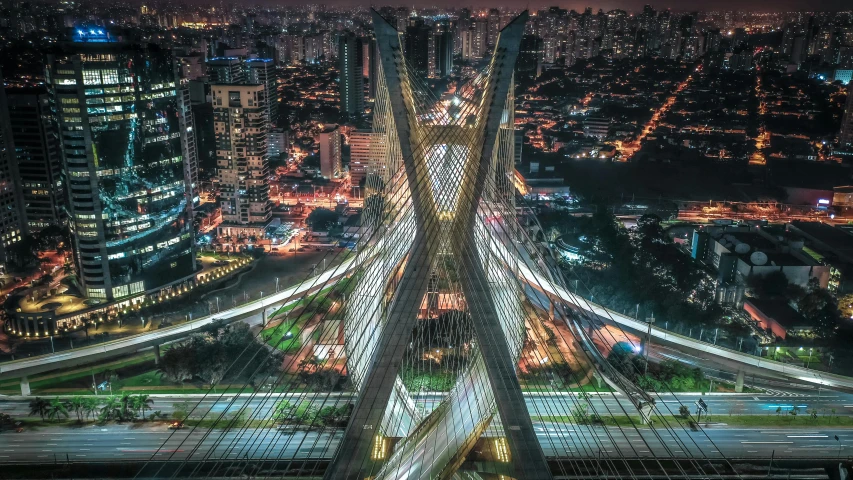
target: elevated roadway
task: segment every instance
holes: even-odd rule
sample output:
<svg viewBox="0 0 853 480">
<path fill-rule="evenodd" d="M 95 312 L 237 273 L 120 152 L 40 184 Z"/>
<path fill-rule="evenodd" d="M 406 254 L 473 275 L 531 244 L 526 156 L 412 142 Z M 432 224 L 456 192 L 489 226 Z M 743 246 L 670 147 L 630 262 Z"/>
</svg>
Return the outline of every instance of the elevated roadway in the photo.
<svg viewBox="0 0 853 480">
<path fill-rule="evenodd" d="M 280 292 L 249 303 L 183 324 L 95 345 L 58 353 L 27 358 L 0 364 L 0 379 L 22 378 L 22 393 L 28 393 L 24 389 L 28 376 L 57 369 L 77 366 L 142 350 L 183 338 L 216 322 L 231 322 L 248 318 L 260 314 L 262 323 L 266 321 L 266 315 L 288 302 L 295 300 L 337 281 L 352 272 L 356 266 L 370 257 L 370 251 L 363 251 L 339 265 Z M 609 321 L 636 332 L 649 333 L 656 342 L 701 353 L 735 369 L 749 369 L 753 372 L 771 372 L 776 375 L 812 384 L 838 388 L 853 389 L 853 378 L 809 369 L 799 366 L 773 361 L 684 336 L 648 324 L 583 299 L 562 287 L 555 285 L 523 262 L 517 262 L 520 276 L 531 287 L 556 302 L 563 303 L 579 312 Z M 509 252 L 500 252 L 506 257 Z"/>
</svg>

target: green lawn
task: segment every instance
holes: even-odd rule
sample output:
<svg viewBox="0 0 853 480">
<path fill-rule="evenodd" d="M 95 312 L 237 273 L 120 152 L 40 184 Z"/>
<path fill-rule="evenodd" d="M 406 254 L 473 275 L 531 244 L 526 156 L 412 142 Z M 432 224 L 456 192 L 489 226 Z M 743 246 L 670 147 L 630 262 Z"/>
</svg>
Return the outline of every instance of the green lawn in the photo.
<svg viewBox="0 0 853 480">
<path fill-rule="evenodd" d="M 154 357 L 154 353 L 145 353 L 114 361 L 103 363 L 89 367 L 79 367 L 66 372 L 52 373 L 48 373 L 34 376 L 30 380 L 30 386 L 34 394 L 38 392 L 39 389 L 50 388 L 72 381 L 86 379 L 87 385 L 91 382 L 92 375 L 98 375 L 108 370 L 117 370 L 141 364 L 147 362 L 153 362 Z M 0 393 L 11 394 L 20 394 L 19 378 L 0 381 Z"/>
<path fill-rule="evenodd" d="M 262 336 L 265 342 L 286 353 L 296 353 L 301 347 L 301 343 L 300 336 L 301 328 L 304 322 L 299 322 L 289 329 L 274 327 L 262 331 Z M 281 340 L 289 333 L 292 337 Z"/>
</svg>

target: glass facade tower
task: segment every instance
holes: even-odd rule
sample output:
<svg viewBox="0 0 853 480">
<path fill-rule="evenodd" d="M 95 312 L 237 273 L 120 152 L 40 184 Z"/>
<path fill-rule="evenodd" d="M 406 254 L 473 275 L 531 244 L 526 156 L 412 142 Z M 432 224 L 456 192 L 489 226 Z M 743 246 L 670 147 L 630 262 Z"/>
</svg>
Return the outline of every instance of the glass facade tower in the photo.
<svg viewBox="0 0 853 480">
<path fill-rule="evenodd" d="M 68 195 L 67 205 L 80 283 L 86 296 L 111 301 L 155 290 L 192 275 L 194 271 L 193 235 L 190 204 L 185 185 L 185 158 L 183 136 L 193 133 L 181 128 L 181 116 L 175 70 L 171 52 L 153 45 L 91 41 L 64 44 L 47 58 L 46 75 L 57 120 Z"/>
</svg>

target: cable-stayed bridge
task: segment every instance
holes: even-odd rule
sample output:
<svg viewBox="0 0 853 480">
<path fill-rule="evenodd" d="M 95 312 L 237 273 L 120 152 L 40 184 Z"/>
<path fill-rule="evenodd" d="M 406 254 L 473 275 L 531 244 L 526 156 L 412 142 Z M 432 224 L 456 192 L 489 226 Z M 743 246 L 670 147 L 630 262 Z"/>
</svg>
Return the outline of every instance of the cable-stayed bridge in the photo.
<svg viewBox="0 0 853 480">
<path fill-rule="evenodd" d="M 305 297 L 297 313 L 285 317 L 275 329 L 300 334 L 311 322 L 313 340 L 287 352 L 277 372 L 244 371 L 259 363 L 248 357 L 272 355 L 274 348 L 249 351 L 234 358 L 229 370 L 249 378 L 240 395 L 208 393 L 224 409 L 204 411 L 188 430 L 173 431 L 153 452 L 138 478 L 260 477 L 407 480 L 507 478 L 539 480 L 565 476 L 721 478 L 734 470 L 709 435 L 674 416 L 679 410 L 637 387 L 597 350 L 593 330 L 583 312 L 610 316 L 570 293 L 560 273 L 518 223 L 513 178 L 514 124 L 514 70 L 528 13 L 523 13 L 501 31 L 487 68 L 448 99 L 438 99 L 407 62 L 398 32 L 374 11 L 379 63 L 373 131 L 384 139 L 385 155 L 368 169 L 362 235 L 354 253 L 331 270 L 290 292 Z M 322 370 L 346 375 L 350 396 L 312 385 L 305 378 Z M 304 293 L 334 288 L 334 302 Z M 590 397 L 617 394 L 625 400 L 612 405 Z"/>
</svg>

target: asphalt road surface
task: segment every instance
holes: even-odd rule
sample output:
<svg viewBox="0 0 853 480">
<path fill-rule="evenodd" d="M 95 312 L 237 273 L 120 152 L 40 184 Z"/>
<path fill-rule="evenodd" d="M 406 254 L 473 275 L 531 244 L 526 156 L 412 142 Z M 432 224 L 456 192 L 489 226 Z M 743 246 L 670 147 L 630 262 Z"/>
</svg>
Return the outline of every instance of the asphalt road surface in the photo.
<svg viewBox="0 0 853 480">
<path fill-rule="evenodd" d="M 336 446 L 341 432 L 333 429 L 306 432 L 278 430 L 269 422 L 269 428 L 231 429 L 206 429 L 187 427 L 181 430 L 169 430 L 165 423 L 149 423 L 44 427 L 29 427 L 20 433 L 6 431 L 0 435 L 0 462 L 70 460 L 83 461 L 137 459 L 253 459 L 328 457 Z M 773 452 L 778 457 L 833 458 L 853 454 L 853 429 L 824 427 L 808 428 L 730 428 L 724 425 L 713 425 L 700 431 L 692 431 L 670 419 L 656 424 L 656 428 L 596 427 L 551 421 L 536 421 L 534 425 L 546 455 L 565 457 L 622 457 L 769 457 Z M 731 409 L 734 414 L 774 414 L 777 406 L 829 411 L 833 407 L 839 415 L 853 415 L 853 395 L 825 391 L 819 399 L 816 395 L 785 397 L 762 395 L 716 395 L 703 397 L 714 415 L 714 421 L 724 423 Z M 154 409 L 170 414 L 174 404 L 186 401 L 199 405 L 194 417 L 199 417 L 207 411 L 207 418 L 232 418 L 233 413 L 245 406 L 251 419 L 268 419 L 274 405 L 284 397 L 291 402 L 310 401 L 317 407 L 346 404 L 353 400 L 349 394 L 313 395 L 304 397 L 272 395 L 267 398 L 223 396 L 222 400 L 166 396 L 154 396 Z M 589 404 L 589 413 L 620 415 L 634 412 L 624 397 L 609 395 L 582 398 L 575 395 L 527 395 L 528 409 L 536 416 L 568 416 L 580 404 Z M 661 395 L 658 399 L 658 413 L 677 414 L 679 404 L 693 405 L 700 395 L 679 395 Z M 28 400 L 0 401 L 0 410 L 16 418 L 29 413 Z M 440 396 L 427 394 L 417 400 L 429 408 L 440 400 Z M 230 422 L 222 420 L 223 427 Z"/>
<path fill-rule="evenodd" d="M 4 433 L 0 439 L 0 462 L 105 461 L 160 459 L 180 460 L 330 458 L 337 447 L 342 431 L 329 429 L 322 431 L 285 431 L 274 428 L 257 428 L 229 431 L 186 428 L 182 430 L 168 430 L 165 425 L 137 427 L 125 425 L 89 426 L 76 429 L 64 428 L 16 433 Z M 656 428 L 620 429 L 616 427 L 594 427 L 538 421 L 534 427 L 546 455 L 572 458 L 619 457 L 748 458 L 790 457 L 807 458 L 845 458 L 852 453 L 853 430 L 824 428 L 806 429 L 765 429 L 713 428 L 698 432 L 679 429 Z"/>
</svg>

